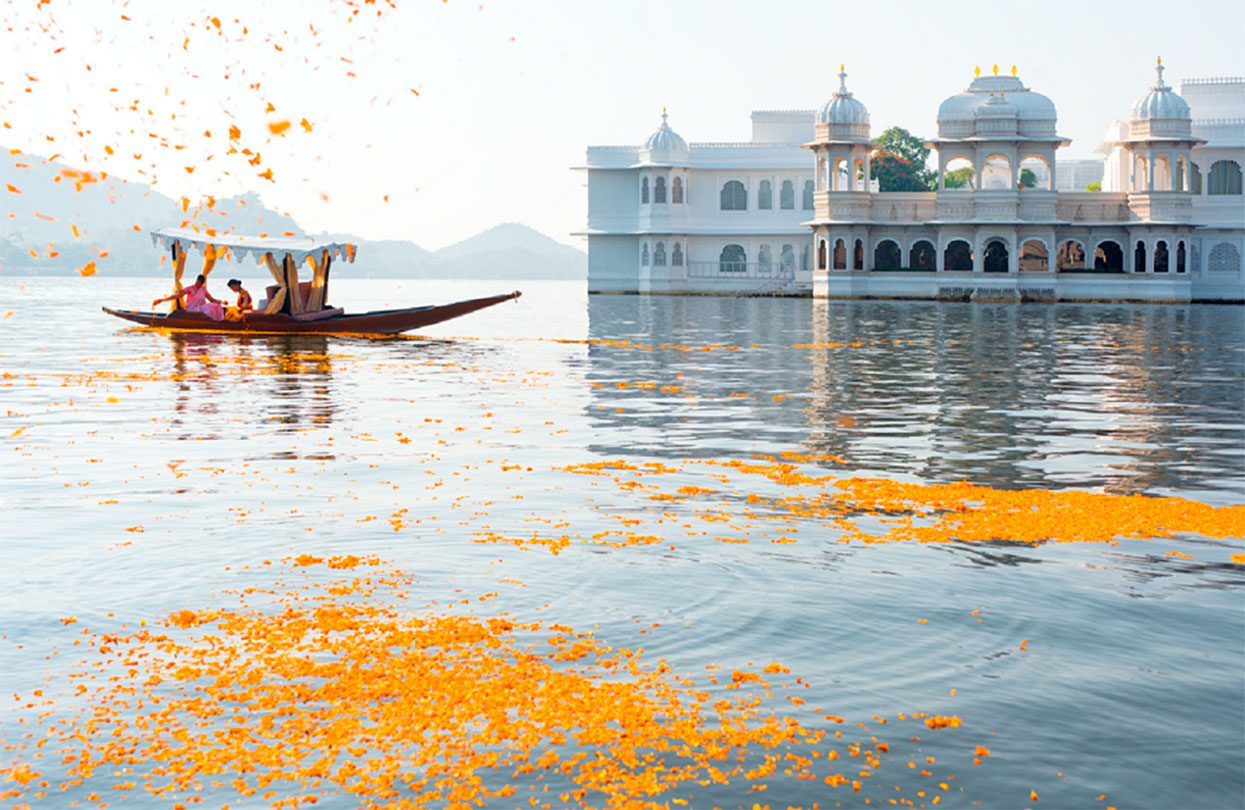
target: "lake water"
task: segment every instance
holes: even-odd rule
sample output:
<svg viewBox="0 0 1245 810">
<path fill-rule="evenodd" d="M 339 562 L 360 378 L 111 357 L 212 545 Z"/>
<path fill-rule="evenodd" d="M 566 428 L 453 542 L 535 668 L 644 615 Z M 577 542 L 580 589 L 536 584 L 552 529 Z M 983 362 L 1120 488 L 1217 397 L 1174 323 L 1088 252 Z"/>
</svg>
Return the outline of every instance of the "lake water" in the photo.
<svg viewBox="0 0 1245 810">
<path fill-rule="evenodd" d="M 413 616 L 509 617 L 567 627 L 695 680 L 715 702 L 762 675 L 761 710 L 827 737 L 775 750 L 811 758 L 808 768 L 681 782 L 652 800 L 694 807 L 768 805 L 998 807 L 1240 807 L 1245 793 L 1245 566 L 1229 562 L 1245 550 L 1239 532 L 1163 531 L 1146 528 L 1144 503 L 1184 510 L 1175 497 L 1219 508 L 1245 504 L 1245 309 L 1219 306 L 1027 305 L 586 295 L 581 283 L 525 282 L 523 299 L 425 330 L 423 339 L 194 336 L 135 330 L 99 312 L 98 305 L 144 307 L 161 282 L 138 279 L 28 279 L 0 277 L 0 455 L 3 571 L 0 575 L 0 685 L 6 700 L 3 756 L 11 787 L 31 806 L 170 806 L 176 799 L 150 793 L 152 764 L 141 756 L 75 780 L 54 750 L 74 755 L 84 744 L 63 738 L 108 697 L 110 729 L 146 712 L 126 696 L 161 694 L 143 685 L 151 642 L 125 663 L 86 647 L 177 613 L 238 604 L 240 588 L 269 594 L 304 570 L 309 583 L 352 573 L 290 564 L 297 555 L 377 555 L 384 569 L 405 572 L 408 590 L 377 596 Z M 916 527 L 946 512 L 942 485 L 966 480 L 982 488 L 960 511 L 984 510 L 983 528 L 951 530 L 946 542 L 913 542 L 895 528 L 893 503 L 824 501 L 838 479 L 868 479 L 883 492 L 909 483 Z M 503 282 L 339 281 L 332 297 L 351 310 L 503 293 Z M 562 805 L 573 778 L 480 768 L 482 784 L 519 788 L 487 806 Z M 1029 511 L 992 525 L 988 512 L 1019 492 L 1034 499 L 1032 526 L 1067 542 L 1025 543 Z M 259 794 L 240 798 L 229 774 L 202 785 L 206 806 L 266 806 Z M 316 794 L 321 807 L 353 807 L 364 800 L 330 785 L 287 787 L 271 798 Z M 1094 515 L 1115 523 L 1139 516 L 1142 537 L 1084 542 Z M 912 713 L 959 718 L 959 727 L 933 729 Z M 1081 507 L 1060 499 L 1066 490 L 1094 493 Z M 861 784 L 830 786 L 821 778 L 836 771 Z M 74 689 L 89 670 L 113 675 Z M 616 667 L 596 681 L 627 681 Z M 876 752 L 853 760 L 855 742 Z M 427 691 L 430 703 L 459 699 Z"/>
</svg>

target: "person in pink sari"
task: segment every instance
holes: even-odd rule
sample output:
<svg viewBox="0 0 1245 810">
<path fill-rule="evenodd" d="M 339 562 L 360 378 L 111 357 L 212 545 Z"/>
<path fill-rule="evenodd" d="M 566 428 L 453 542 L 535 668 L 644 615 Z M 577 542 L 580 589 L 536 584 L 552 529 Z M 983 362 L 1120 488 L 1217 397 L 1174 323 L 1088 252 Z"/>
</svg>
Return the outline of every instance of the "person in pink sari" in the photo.
<svg viewBox="0 0 1245 810">
<path fill-rule="evenodd" d="M 225 314 L 223 302 L 213 297 L 207 289 L 207 280 L 205 275 L 200 274 L 193 285 L 184 288 L 178 293 L 173 293 L 166 297 L 153 300 L 152 307 L 157 306 L 161 303 L 173 300 L 184 296 L 183 307 L 187 312 L 194 312 L 203 314 L 215 321 L 224 321 Z"/>
</svg>

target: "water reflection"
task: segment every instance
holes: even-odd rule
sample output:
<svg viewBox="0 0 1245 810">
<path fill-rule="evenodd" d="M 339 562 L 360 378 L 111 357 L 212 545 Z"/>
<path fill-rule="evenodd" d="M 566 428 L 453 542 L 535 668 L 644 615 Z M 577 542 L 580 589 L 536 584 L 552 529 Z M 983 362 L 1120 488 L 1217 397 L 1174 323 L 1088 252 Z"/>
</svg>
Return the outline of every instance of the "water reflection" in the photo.
<svg viewBox="0 0 1245 810">
<path fill-rule="evenodd" d="M 183 429 L 182 438 L 220 438 L 214 432 L 204 436 L 202 429 L 218 430 L 222 420 L 201 417 L 233 414 L 229 421 L 283 433 L 306 433 L 330 428 L 339 407 L 333 350 L 328 336 L 304 335 L 269 335 L 247 336 L 187 333 L 167 333 L 170 361 L 175 388 L 172 424 Z M 314 442 L 300 441 L 281 452 L 284 457 L 299 457 Z M 256 414 L 255 403 L 261 403 L 266 413 Z"/>
<path fill-rule="evenodd" d="M 1119 493 L 1180 491 L 1220 502 L 1238 502 L 1245 478 L 1242 332 L 1245 322 L 1241 308 L 1210 306 L 960 304 L 928 302 L 591 296 L 588 301 L 590 337 L 600 340 L 630 340 L 653 347 L 651 351 L 591 345 L 587 378 L 596 385 L 589 414 L 607 440 L 593 447 L 600 454 L 639 452 L 660 456 L 772 452 L 796 448 L 846 457 L 854 470 L 916 476 L 929 481 L 966 480 L 1003 487 L 1099 487 Z M 615 385 L 618 381 L 677 386 L 678 393 L 644 392 Z"/>
</svg>

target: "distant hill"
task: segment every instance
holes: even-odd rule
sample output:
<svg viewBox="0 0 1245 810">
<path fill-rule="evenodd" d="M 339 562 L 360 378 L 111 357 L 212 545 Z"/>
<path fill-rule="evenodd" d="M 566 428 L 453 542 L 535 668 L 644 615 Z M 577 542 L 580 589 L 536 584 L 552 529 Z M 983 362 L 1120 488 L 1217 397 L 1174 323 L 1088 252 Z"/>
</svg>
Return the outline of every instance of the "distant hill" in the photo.
<svg viewBox="0 0 1245 810">
<path fill-rule="evenodd" d="M 522 278 L 581 279 L 587 276 L 587 258 L 584 252 L 556 241 L 527 226 L 517 223 L 503 223 L 467 239 L 436 251 L 434 255 L 452 266 L 455 276 L 469 278 Z"/>
<path fill-rule="evenodd" d="M 39 156 L 0 152 L 0 272 L 13 274 L 72 275 L 88 261 L 98 260 L 102 272 L 111 275 L 163 275 L 147 231 L 180 223 L 185 217 L 179 202 L 152 189 L 149 185 L 108 176 L 86 183 L 75 184 L 74 168 Z M 371 241 L 346 234 L 331 235 L 359 244 L 358 276 L 380 278 L 583 279 L 588 274 L 586 253 L 558 242 L 520 223 L 505 223 L 433 253 L 408 240 Z M 207 222 L 213 227 L 245 233 L 305 233 L 294 219 L 266 207 L 254 192 L 218 201 Z M 107 251 L 107 260 L 99 260 L 100 251 Z M 10 184 L 21 193 L 6 190 Z"/>
</svg>

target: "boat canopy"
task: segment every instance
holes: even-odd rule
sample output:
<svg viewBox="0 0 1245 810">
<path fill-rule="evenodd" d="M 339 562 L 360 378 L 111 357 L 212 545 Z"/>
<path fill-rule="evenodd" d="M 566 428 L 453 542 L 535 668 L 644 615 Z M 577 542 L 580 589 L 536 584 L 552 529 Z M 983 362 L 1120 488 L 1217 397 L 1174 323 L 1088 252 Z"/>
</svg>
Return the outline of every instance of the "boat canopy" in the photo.
<svg viewBox="0 0 1245 810">
<path fill-rule="evenodd" d="M 209 234 L 186 228 L 166 228 L 150 232 L 153 244 L 169 250 L 175 243 L 183 250 L 195 249 L 204 254 L 213 253 L 219 256 L 224 248 L 239 264 L 249 257 L 262 260 L 267 253 L 278 257 L 289 255 L 297 263 L 302 264 L 309 255 L 320 259 L 326 250 L 331 257 L 353 262 L 356 250 L 354 243 L 317 240 L 309 237 L 274 237 L 236 234 Z"/>
<path fill-rule="evenodd" d="M 296 316 L 322 312 L 329 307 L 326 303 L 329 272 L 334 258 L 342 258 L 353 264 L 357 248 L 353 243 L 325 241 L 304 237 L 275 238 L 234 234 L 210 234 L 185 228 L 168 228 L 151 232 L 153 244 L 171 250 L 174 279 L 174 294 L 179 295 L 183 288 L 182 281 L 188 251 L 193 248 L 202 254 L 201 275 L 208 276 L 219 259 L 231 256 L 240 263 L 250 256 L 267 269 L 275 282 L 275 289 L 262 310 L 267 314 L 283 312 Z M 299 265 L 307 264 L 312 272 L 311 281 L 299 283 Z M 180 297 L 175 297 L 171 304 L 174 311 L 182 307 Z"/>
</svg>

